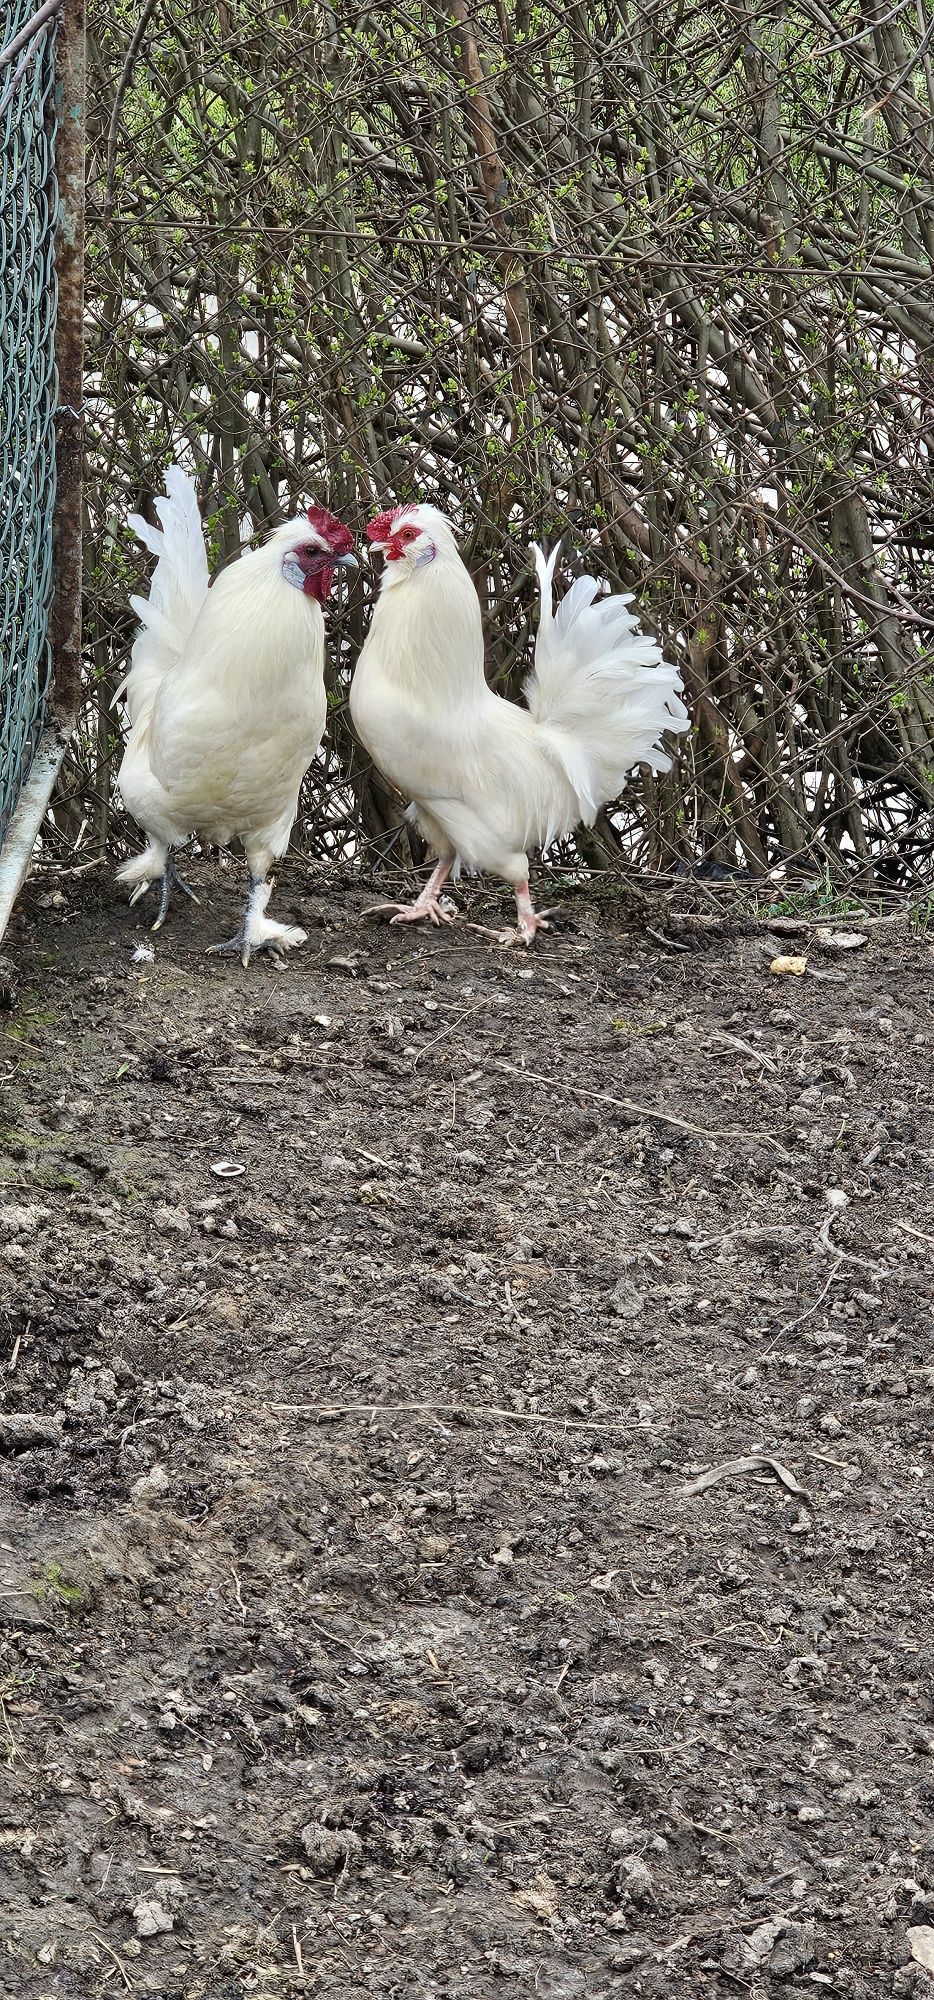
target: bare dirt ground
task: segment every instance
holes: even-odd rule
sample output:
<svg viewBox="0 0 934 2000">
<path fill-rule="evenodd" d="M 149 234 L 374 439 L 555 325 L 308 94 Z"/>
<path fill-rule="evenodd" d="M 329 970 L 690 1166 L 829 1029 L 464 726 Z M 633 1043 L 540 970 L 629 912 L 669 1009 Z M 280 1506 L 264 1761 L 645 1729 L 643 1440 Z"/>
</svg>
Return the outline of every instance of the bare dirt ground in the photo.
<svg viewBox="0 0 934 2000">
<path fill-rule="evenodd" d="M 7 938 L 20 992 L 0 1023 L 0 1357 L 6 1417 L 0 1424 L 0 1993 L 22 2000 L 132 1994 L 203 2000 L 306 1995 L 338 2000 L 603 2000 L 603 1996 L 934 1995 L 908 1934 L 934 1922 L 934 1710 L 931 1677 L 932 946 L 894 925 L 845 958 L 813 949 L 804 979 L 770 976 L 769 959 L 795 945 L 746 929 L 651 936 L 607 901 L 568 894 L 565 925 L 525 955 L 465 927 L 430 934 L 364 919 L 360 883 L 293 866 L 275 901 L 311 934 L 285 971 L 211 961 L 202 947 L 234 928 L 239 878 L 203 868 L 204 906 L 174 910 L 150 964 L 131 960 L 143 926 L 97 874 L 30 887 Z M 705 1470 L 759 1455 L 703 1491 L 684 1491 Z M 477 921 L 503 921 L 504 899 L 474 900 Z"/>
</svg>

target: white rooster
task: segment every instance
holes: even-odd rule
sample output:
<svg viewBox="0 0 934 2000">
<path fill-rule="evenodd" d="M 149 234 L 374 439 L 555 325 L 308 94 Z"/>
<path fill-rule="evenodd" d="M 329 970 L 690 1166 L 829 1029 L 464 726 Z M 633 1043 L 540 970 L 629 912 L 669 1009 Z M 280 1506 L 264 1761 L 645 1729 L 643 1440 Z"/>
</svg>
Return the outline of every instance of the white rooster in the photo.
<svg viewBox="0 0 934 2000">
<path fill-rule="evenodd" d="M 273 530 L 261 548 L 245 552 L 210 584 L 196 489 L 180 466 L 166 471 L 166 496 L 156 501 L 161 533 L 135 514 L 129 524 L 157 559 L 148 599 L 130 599 L 141 621 L 124 690 L 129 733 L 118 782 L 127 808 L 148 836 L 146 849 L 120 866 L 118 878 L 134 886 L 133 903 L 157 880 L 162 884 L 154 931 L 165 921 L 173 885 L 192 895 L 175 868 L 172 850 L 196 834 L 221 847 L 239 835 L 246 855 L 251 887 L 238 936 L 211 950 L 238 954 L 246 967 L 252 953 L 265 948 L 278 952 L 305 942 L 305 932 L 266 918 L 271 863 L 285 853 L 297 810 L 301 783 L 322 738 L 327 708 L 324 680 L 324 607 L 337 566 L 356 567 L 351 534 L 337 518 L 319 506 Z"/>
<path fill-rule="evenodd" d="M 489 870 L 507 880 L 515 893 L 520 937 L 530 944 L 550 913 L 535 913 L 530 896 L 528 853 L 593 822 L 601 806 L 617 797 L 632 767 L 642 763 L 664 772 L 672 761 L 660 744 L 663 731 L 682 732 L 689 726 L 677 670 L 663 660 L 657 642 L 640 630 L 626 594 L 605 596 L 595 578 L 579 577 L 552 614 L 552 584 L 557 548 L 548 561 L 533 543 L 541 599 L 534 668 L 524 685 L 525 708 L 499 697 L 486 685 L 480 603 L 446 517 L 431 505 L 412 505 L 383 512 L 366 527 L 368 539 L 386 558 L 380 593 L 352 682 L 350 708 L 357 734 L 381 771 L 413 802 L 410 813 L 439 862 L 414 904 L 377 906 L 395 911 L 393 921 L 451 920 L 439 893 L 452 869 Z"/>
</svg>

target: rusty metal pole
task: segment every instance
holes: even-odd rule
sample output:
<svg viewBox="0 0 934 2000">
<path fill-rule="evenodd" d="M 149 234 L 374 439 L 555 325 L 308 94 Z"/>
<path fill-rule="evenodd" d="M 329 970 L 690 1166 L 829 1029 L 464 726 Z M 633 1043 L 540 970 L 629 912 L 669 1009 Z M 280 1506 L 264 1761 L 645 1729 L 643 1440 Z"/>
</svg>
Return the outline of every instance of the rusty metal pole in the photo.
<svg viewBox="0 0 934 2000">
<path fill-rule="evenodd" d="M 83 340 L 86 106 L 85 0 L 65 0 L 57 27 L 55 52 L 56 174 L 59 193 L 59 210 L 56 237 L 57 308 L 55 354 L 58 386 L 55 514 L 53 528 L 53 600 L 50 619 L 53 718 L 61 731 L 69 733 L 78 709 L 81 683 L 82 509 L 84 424 L 83 417 Z"/>
</svg>

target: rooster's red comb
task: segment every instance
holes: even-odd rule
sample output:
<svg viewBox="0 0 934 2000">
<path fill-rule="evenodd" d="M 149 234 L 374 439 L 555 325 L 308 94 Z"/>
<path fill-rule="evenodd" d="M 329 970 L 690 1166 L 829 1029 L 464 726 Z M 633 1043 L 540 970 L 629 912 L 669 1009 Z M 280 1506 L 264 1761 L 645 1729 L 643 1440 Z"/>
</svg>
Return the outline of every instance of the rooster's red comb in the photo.
<svg viewBox="0 0 934 2000">
<path fill-rule="evenodd" d="M 310 524 L 325 542 L 328 548 L 335 554 L 347 554 L 353 551 L 353 536 L 346 526 L 334 515 L 324 508 L 313 504 L 306 511 Z"/>
<path fill-rule="evenodd" d="M 370 543 L 381 543 L 390 536 L 394 525 L 402 516 L 412 511 L 411 506 L 399 506 L 383 511 L 367 524 L 365 532 Z"/>
</svg>

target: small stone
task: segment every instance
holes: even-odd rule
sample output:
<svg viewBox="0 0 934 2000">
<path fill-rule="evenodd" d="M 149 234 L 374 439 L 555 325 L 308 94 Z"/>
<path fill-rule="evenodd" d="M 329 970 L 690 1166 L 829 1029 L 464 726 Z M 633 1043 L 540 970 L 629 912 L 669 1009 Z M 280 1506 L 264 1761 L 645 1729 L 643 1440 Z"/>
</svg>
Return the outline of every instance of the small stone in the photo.
<svg viewBox="0 0 934 2000">
<path fill-rule="evenodd" d="M 109 1367 L 103 1366 L 94 1370 L 93 1379 L 93 1384 L 96 1395 L 106 1403 L 115 1401 L 117 1393 L 117 1381 L 114 1372 Z"/>
<path fill-rule="evenodd" d="M 498 1757 L 502 1749 L 502 1736 L 495 1730 L 489 1733 L 480 1733 L 466 1740 L 458 1746 L 457 1753 L 458 1760 L 465 1774 L 478 1773 L 488 1768 Z"/>
<path fill-rule="evenodd" d="M 646 1294 L 622 1280 L 616 1287 L 611 1302 L 611 1310 L 616 1317 L 626 1320 L 635 1320 L 641 1315 L 646 1302 Z"/>
<path fill-rule="evenodd" d="M 822 926 L 818 926 L 813 933 L 814 938 L 821 948 L 833 953 L 854 951 L 866 945 L 868 941 L 867 934 Z"/>
<path fill-rule="evenodd" d="M 727 1939 L 722 1956 L 723 1969 L 739 1977 L 755 1971 L 767 1960 L 778 1937 L 781 1927 L 781 1919 L 766 1919 L 757 1925 L 748 1935 L 736 1934 Z"/>
<path fill-rule="evenodd" d="M 138 1504 L 145 1504 L 160 1497 L 169 1489 L 169 1478 L 165 1466 L 156 1463 L 150 1470 L 135 1481 L 131 1488 L 131 1497 Z"/>
<path fill-rule="evenodd" d="M 149 1937 L 174 1930 L 174 1918 L 161 1902 L 154 1898 L 141 1898 L 133 1907 L 132 1913 L 137 1933 L 141 1937 Z"/>
<path fill-rule="evenodd" d="M 72 1370 L 63 1401 L 65 1410 L 72 1419 L 89 1418 L 101 1419 L 106 1416 L 106 1398 L 98 1394 L 97 1371 L 78 1367 Z"/>
<path fill-rule="evenodd" d="M 185 1236 L 191 1234 L 191 1221 L 187 1209 L 180 1207 L 173 1207 L 163 1204 L 156 1208 L 153 1215 L 153 1225 L 160 1234 L 170 1234 L 175 1233 Z"/>
<path fill-rule="evenodd" d="M 928 1971 L 934 1973 L 934 1928 L 924 1925 L 910 1927 L 906 1932 L 906 1940 L 913 1959 Z"/>
<path fill-rule="evenodd" d="M 15 1006 L 18 994 L 18 974 L 11 960 L 5 956 L 0 956 L 0 1011 L 11 1011 Z"/>
<path fill-rule="evenodd" d="M 856 1805 L 864 1809 L 868 1809 L 880 1803 L 881 1795 L 879 1788 L 860 1780 L 855 1780 L 844 1785 L 840 1790 L 839 1796 L 842 1803 L 848 1805 Z"/>
<path fill-rule="evenodd" d="M 654 1877 L 648 1864 L 638 1856 L 625 1856 L 619 1867 L 617 1878 L 623 1907 L 639 1907 L 653 1901 L 655 1896 Z"/>
<path fill-rule="evenodd" d="M 432 1534 L 424 1537 L 419 1545 L 419 1560 L 424 1563 L 436 1563 L 444 1560 L 450 1552 L 451 1546 L 450 1539 L 444 1535 Z"/>
<path fill-rule="evenodd" d="M 822 1823 L 825 1817 L 824 1809 L 816 1804 L 805 1804 L 798 1809 L 797 1818 L 799 1823 L 816 1825 Z"/>
<path fill-rule="evenodd" d="M 242 1326 L 242 1318 L 239 1306 L 236 1301 L 229 1293 L 221 1292 L 216 1295 L 211 1302 L 211 1309 L 215 1318 L 238 1332 Z"/>
<path fill-rule="evenodd" d="M 0 1207 L 0 1236 L 32 1236 L 36 1234 L 41 1224 L 48 1218 L 49 1210 L 40 1204 L 11 1204 Z"/>
<path fill-rule="evenodd" d="M 645 1949 L 643 1945 L 633 1942 L 617 1947 L 610 1955 L 609 1964 L 612 1971 L 625 1973 L 631 1971 L 642 1959 L 645 1955 Z"/>
<path fill-rule="evenodd" d="M 311 1821 L 301 1829 L 300 1840 L 312 1874 L 322 1879 L 343 1871 L 362 1854 L 362 1842 L 359 1836 L 349 1829 L 332 1829 Z"/>
<path fill-rule="evenodd" d="M 812 1962 L 814 1955 L 814 1925 L 806 1922 L 788 1922 L 783 1925 L 779 1936 L 772 1949 L 769 1961 L 769 1970 L 780 1978 L 804 1969 Z"/>
<path fill-rule="evenodd" d="M 15 1451 L 48 1444 L 60 1446 L 63 1442 L 60 1416 L 45 1417 L 25 1412 L 7 1414 L 0 1414 L 0 1450 Z"/>
</svg>

